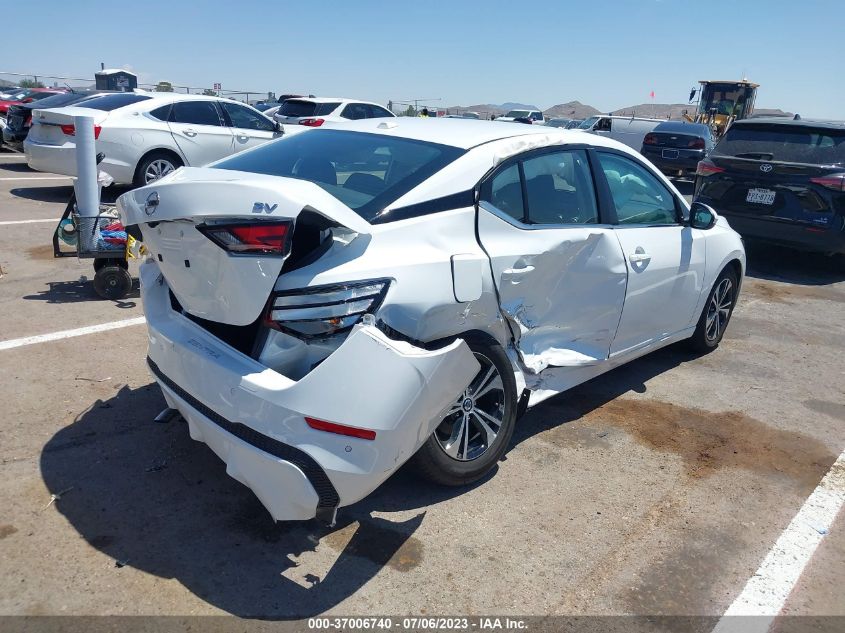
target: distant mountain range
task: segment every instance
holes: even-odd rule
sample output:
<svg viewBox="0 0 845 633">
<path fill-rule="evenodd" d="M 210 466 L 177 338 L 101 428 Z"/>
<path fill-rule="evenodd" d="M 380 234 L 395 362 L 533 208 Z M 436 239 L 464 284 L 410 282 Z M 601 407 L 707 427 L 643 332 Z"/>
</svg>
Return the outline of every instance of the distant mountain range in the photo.
<svg viewBox="0 0 845 633">
<path fill-rule="evenodd" d="M 685 111 L 693 116 L 695 109 L 695 104 L 674 104 L 644 103 L 618 109 L 608 113 L 614 115 L 678 120 L 682 119 Z M 560 118 L 583 119 L 606 112 L 576 100 L 565 103 L 555 105 L 543 111 L 546 118 Z M 484 118 L 491 115 L 502 116 L 509 110 L 518 109 L 539 110 L 537 106 L 513 102 L 507 102 L 502 104 L 480 104 L 468 106 L 453 106 L 446 109 L 448 113 L 455 114 L 467 111 L 479 112 Z M 779 109 L 772 109 L 756 108 L 754 114 L 758 116 L 792 116 L 792 114 Z"/>
</svg>

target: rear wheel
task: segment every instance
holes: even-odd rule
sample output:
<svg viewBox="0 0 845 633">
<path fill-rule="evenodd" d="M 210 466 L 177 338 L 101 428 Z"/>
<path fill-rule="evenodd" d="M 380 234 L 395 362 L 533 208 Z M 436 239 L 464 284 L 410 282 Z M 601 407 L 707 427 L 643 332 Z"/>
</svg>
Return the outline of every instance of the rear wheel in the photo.
<svg viewBox="0 0 845 633">
<path fill-rule="evenodd" d="M 171 173 L 183 165 L 182 161 L 174 155 L 167 152 L 153 152 L 142 159 L 137 168 L 134 185 L 138 187 L 149 184 Z"/>
<path fill-rule="evenodd" d="M 422 476 L 436 483 L 453 486 L 469 484 L 481 478 L 491 470 L 509 446 L 516 420 L 518 402 L 512 366 L 503 348 L 492 341 L 467 337 L 466 341 L 480 366 L 479 371 L 470 384 L 458 397 L 434 432 L 413 458 L 414 464 Z"/>
<path fill-rule="evenodd" d="M 706 302 L 695 331 L 690 340 L 691 347 L 696 351 L 706 353 L 716 348 L 719 344 L 728 325 L 737 296 L 738 286 L 737 275 L 729 268 L 723 271 L 715 282 Z"/>
</svg>

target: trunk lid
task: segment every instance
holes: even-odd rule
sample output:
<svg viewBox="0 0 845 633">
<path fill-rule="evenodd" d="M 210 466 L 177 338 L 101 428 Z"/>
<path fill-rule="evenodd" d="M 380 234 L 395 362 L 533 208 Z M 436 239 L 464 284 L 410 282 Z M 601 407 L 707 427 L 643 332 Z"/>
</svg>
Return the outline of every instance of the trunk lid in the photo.
<svg viewBox="0 0 845 633">
<path fill-rule="evenodd" d="M 69 106 L 68 107 L 42 110 L 34 109 L 32 113 L 32 123 L 29 135 L 30 141 L 45 145 L 63 145 L 69 141 L 73 140 L 73 136 L 65 135 L 60 126 L 74 124 L 74 116 L 84 116 L 93 117 L 95 126 L 101 125 L 108 118 L 108 112 L 85 108 Z"/>
<path fill-rule="evenodd" d="M 128 192 L 119 198 L 118 205 L 124 225 L 139 225 L 145 244 L 158 262 L 163 275 L 182 308 L 195 317 L 214 322 L 240 326 L 252 324 L 261 315 L 286 258 L 281 256 L 234 254 L 224 249 L 200 231 L 199 227 L 212 224 L 253 223 L 288 220 L 294 224 L 302 211 L 309 210 L 358 233 L 368 234 L 371 226 L 353 211 L 314 183 L 308 181 L 212 168 L 182 168 L 170 176 L 145 187 Z M 286 239 L 293 240 L 294 230 L 292 225 Z"/>
</svg>

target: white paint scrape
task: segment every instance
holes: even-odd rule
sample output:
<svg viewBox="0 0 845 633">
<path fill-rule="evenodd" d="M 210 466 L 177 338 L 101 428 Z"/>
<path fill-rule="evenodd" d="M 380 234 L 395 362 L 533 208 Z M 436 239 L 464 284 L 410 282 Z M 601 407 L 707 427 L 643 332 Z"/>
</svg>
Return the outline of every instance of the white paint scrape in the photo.
<svg viewBox="0 0 845 633">
<path fill-rule="evenodd" d="M 58 340 L 80 336 L 137 325 L 145 323 L 145 317 L 141 316 L 135 318 L 89 326 L 80 328 L 9 340 L 0 342 L 0 351 L 11 349 L 34 344 Z"/>
<path fill-rule="evenodd" d="M 836 516 L 845 503 L 845 451 L 843 451 L 771 549 L 754 575 L 714 628 L 714 633 L 764 633 L 769 630 L 776 616 L 780 613 L 811 557 L 830 529 Z M 744 618 L 735 616 L 759 616 L 752 618 Z"/>
</svg>

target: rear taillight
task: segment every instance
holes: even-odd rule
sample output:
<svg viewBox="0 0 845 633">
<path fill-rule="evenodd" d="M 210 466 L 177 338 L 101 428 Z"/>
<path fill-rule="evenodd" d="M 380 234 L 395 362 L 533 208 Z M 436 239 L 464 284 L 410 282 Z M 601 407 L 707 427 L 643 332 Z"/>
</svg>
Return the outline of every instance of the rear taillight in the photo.
<svg viewBox="0 0 845 633">
<path fill-rule="evenodd" d="M 325 120 L 321 118 L 307 118 L 299 120 L 299 124 L 302 125 L 312 127 L 318 127 L 322 125 L 325 121 Z"/>
<path fill-rule="evenodd" d="M 279 292 L 271 296 L 265 321 L 266 325 L 304 339 L 321 338 L 334 335 L 348 330 L 358 322 L 364 314 L 376 312 L 382 302 L 391 281 L 385 279 L 376 279 L 326 286 L 322 286 Z"/>
<path fill-rule="evenodd" d="M 287 255 L 289 250 L 289 242 L 288 237 L 292 227 L 291 222 L 287 221 L 276 222 L 272 221 L 231 224 L 202 224 L 196 228 L 216 244 L 230 253 L 237 255 L 260 255 L 283 256 Z"/>
<path fill-rule="evenodd" d="M 25 118 L 24 126 L 27 127 L 31 127 L 32 119 L 32 117 L 31 116 L 27 116 L 26 120 Z"/>
<path fill-rule="evenodd" d="M 688 143 L 688 147 L 692 149 L 705 149 L 706 145 L 704 139 L 700 138 L 694 138 Z"/>
<path fill-rule="evenodd" d="M 724 170 L 726 169 L 716 166 L 713 162 L 707 159 L 698 162 L 696 171 L 696 175 L 699 176 L 705 177 L 726 171 Z"/>
<path fill-rule="evenodd" d="M 61 125 L 60 128 L 63 133 L 68 136 L 75 136 L 75 126 L 72 124 L 68 124 L 64 125 Z M 98 139 L 101 131 L 101 126 L 94 125 L 94 135 L 95 139 Z"/>
<path fill-rule="evenodd" d="M 654 134 L 650 133 L 645 135 L 643 142 L 646 145 L 657 145 L 658 141 L 658 137 Z"/>
<path fill-rule="evenodd" d="M 349 426 L 325 421 L 305 416 L 305 420 L 309 427 L 314 429 L 346 436 L 354 437 L 367 440 L 374 440 L 376 437 L 376 432 L 372 430 Z"/>
<path fill-rule="evenodd" d="M 837 174 L 831 174 L 820 177 L 811 178 L 810 181 L 814 183 L 835 191 L 845 192 L 845 173 L 839 173 Z"/>
</svg>

